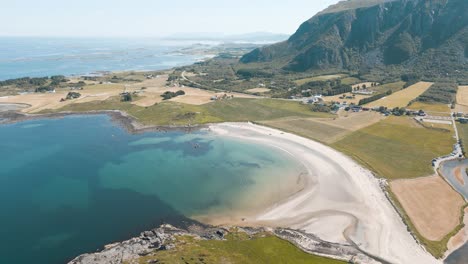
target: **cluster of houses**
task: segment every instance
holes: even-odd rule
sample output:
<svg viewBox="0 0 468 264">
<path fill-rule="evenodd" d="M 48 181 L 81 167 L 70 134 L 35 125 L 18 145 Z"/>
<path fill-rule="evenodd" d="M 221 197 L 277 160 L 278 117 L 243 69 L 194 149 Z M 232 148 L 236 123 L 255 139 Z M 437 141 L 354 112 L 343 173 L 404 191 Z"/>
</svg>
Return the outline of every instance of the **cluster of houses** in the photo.
<svg viewBox="0 0 468 264">
<path fill-rule="evenodd" d="M 308 104 L 329 105 L 333 113 L 341 109 L 347 111 L 356 112 L 360 112 L 373 111 L 381 113 L 386 116 L 392 115 L 399 116 L 405 115 L 410 116 L 414 116 L 425 117 L 427 114 L 422 110 L 411 110 L 403 108 L 399 108 L 389 109 L 386 107 L 381 106 L 372 108 L 358 105 L 354 103 L 348 104 L 346 101 L 326 103 L 322 95 L 313 95 L 309 97 L 290 96 L 289 99 L 290 99 L 302 102 L 302 104 Z M 338 99 L 355 99 L 355 94 L 364 94 L 368 93 L 372 95 L 373 91 L 363 89 L 358 91 L 353 91 L 353 95 L 346 94 L 342 94 Z M 464 116 L 459 116 L 459 121 L 464 123 L 468 123 L 468 115 Z M 306 93 L 311 90 L 303 90 L 302 93 Z"/>
<path fill-rule="evenodd" d="M 314 104 L 324 102 L 323 97 L 322 95 L 313 95 L 315 96 L 301 98 L 303 104 Z"/>
<path fill-rule="evenodd" d="M 453 114 L 454 118 L 456 118 L 456 121 L 460 122 L 462 124 L 468 124 L 468 114 L 464 114 L 463 112 L 458 112 Z"/>
<path fill-rule="evenodd" d="M 386 107 L 381 106 L 379 107 L 374 107 L 372 108 L 355 105 L 351 105 L 349 106 L 345 106 L 344 109 L 346 111 L 358 112 L 365 111 L 373 111 L 378 112 L 386 116 L 394 115 L 397 116 L 407 115 L 408 116 L 415 116 L 424 117 L 428 115 L 422 110 L 408 110 L 404 108 L 399 108 L 397 107 L 393 109 L 389 109 Z"/>
<path fill-rule="evenodd" d="M 144 75 L 146 79 L 153 79 L 158 78 L 161 76 L 157 75 L 150 74 L 146 74 Z"/>
</svg>

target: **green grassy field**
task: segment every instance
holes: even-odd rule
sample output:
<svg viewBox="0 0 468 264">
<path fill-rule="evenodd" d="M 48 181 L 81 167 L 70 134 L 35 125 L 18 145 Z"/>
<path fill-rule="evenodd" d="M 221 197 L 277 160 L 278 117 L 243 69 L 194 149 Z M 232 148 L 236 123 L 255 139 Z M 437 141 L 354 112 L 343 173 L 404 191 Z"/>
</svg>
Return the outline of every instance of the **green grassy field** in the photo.
<svg viewBox="0 0 468 264">
<path fill-rule="evenodd" d="M 463 141 L 468 143 L 468 124 L 463 124 L 457 123 L 457 127 L 459 134 L 460 137 Z"/>
<path fill-rule="evenodd" d="M 422 127 L 417 124 L 408 117 L 391 117 L 371 126 L 355 132 L 347 136 L 343 139 L 331 145 L 357 160 L 374 171 L 380 176 L 390 179 L 412 178 L 430 175 L 434 173 L 431 164 L 433 158 L 448 154 L 452 151 L 452 147 L 455 142 L 453 138 L 453 133 L 446 131 L 447 132 Z"/>
<path fill-rule="evenodd" d="M 404 88 L 405 82 L 401 81 L 397 82 L 391 83 L 389 83 L 381 85 L 374 87 L 372 87 L 372 90 L 376 91 L 378 93 L 383 93 L 389 91 L 387 90 L 392 90 L 392 92 L 395 92 L 400 90 Z"/>
<path fill-rule="evenodd" d="M 457 128 L 459 135 L 460 138 L 465 152 L 468 150 L 468 124 L 463 124 L 457 123 Z"/>
<path fill-rule="evenodd" d="M 148 125 L 176 125 L 199 124 L 226 122 L 261 121 L 287 117 L 328 117 L 332 114 L 313 112 L 305 105 L 295 102 L 283 100 L 267 99 L 248 99 L 238 98 L 230 100 L 224 100 L 202 105 L 191 105 L 173 102 L 165 102 L 149 107 L 141 107 L 128 103 L 120 102 L 118 96 L 104 101 L 100 102 L 98 101 L 85 103 L 73 104 L 51 112 L 70 111 L 77 112 L 81 112 L 97 110 L 121 110 L 126 112 L 138 119 L 142 123 Z"/>
<path fill-rule="evenodd" d="M 279 129 L 283 131 L 289 132 L 327 144 L 329 144 L 335 141 L 339 138 L 345 135 L 348 131 L 339 127 L 333 126 L 323 123 L 316 122 L 312 120 L 308 119 L 299 119 L 283 119 L 268 121 L 260 122 L 260 124 Z"/>
<path fill-rule="evenodd" d="M 230 233 L 225 241 L 203 240 L 196 240 L 191 237 L 179 237 L 175 249 L 164 251 L 158 251 L 153 254 L 139 258 L 138 263 L 163 263 L 169 264 L 184 263 L 230 263 L 234 264 L 239 263 L 245 264 L 276 263 L 304 264 L 308 263 L 313 264 L 340 264 L 345 262 L 325 258 L 305 253 L 287 241 L 278 238 L 269 234 L 259 234 L 250 239 L 245 233 Z"/>
<path fill-rule="evenodd" d="M 439 115 L 445 115 L 450 116 L 451 110 L 448 104 L 433 103 L 413 102 L 415 103 L 411 103 L 408 107 L 408 109 L 417 110 L 423 110 L 430 113 L 432 112 Z"/>
</svg>

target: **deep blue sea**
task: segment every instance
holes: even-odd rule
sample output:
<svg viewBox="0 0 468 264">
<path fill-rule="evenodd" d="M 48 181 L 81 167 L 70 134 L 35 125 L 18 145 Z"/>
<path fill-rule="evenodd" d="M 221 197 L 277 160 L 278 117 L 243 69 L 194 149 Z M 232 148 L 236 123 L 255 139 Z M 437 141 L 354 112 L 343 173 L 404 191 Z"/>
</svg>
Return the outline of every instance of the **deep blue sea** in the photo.
<svg viewBox="0 0 468 264">
<path fill-rule="evenodd" d="M 204 131 L 199 131 L 188 134 L 181 132 L 130 134 L 114 124 L 107 115 L 91 116 L 73 116 L 57 119 L 36 120 L 0 126 L 0 252 L 0 263 L 11 264 L 44 263 L 48 264 L 63 263 L 82 253 L 93 252 L 108 243 L 124 240 L 165 223 L 183 225 L 191 221 L 188 216 L 236 215 L 265 206 L 262 201 L 275 201 L 289 183 L 294 182 L 301 168 L 290 155 L 269 147 L 231 139 Z"/>
<path fill-rule="evenodd" d="M 199 56 L 183 54 L 176 52 L 181 48 L 189 46 L 194 43 L 186 42 L 166 41 L 155 39 L 95 39 L 73 38 L 39 38 L 17 37 L 0 37 L 0 80 L 24 77 L 39 77 L 57 75 L 84 75 L 102 71 L 141 70 L 158 70 L 190 64 L 203 58 Z"/>
</svg>

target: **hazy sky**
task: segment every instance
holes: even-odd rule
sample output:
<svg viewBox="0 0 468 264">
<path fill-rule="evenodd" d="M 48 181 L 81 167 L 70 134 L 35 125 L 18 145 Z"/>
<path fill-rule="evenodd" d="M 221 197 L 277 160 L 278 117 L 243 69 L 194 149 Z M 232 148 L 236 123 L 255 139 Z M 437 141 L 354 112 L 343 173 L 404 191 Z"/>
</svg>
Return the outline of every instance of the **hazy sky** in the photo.
<svg viewBox="0 0 468 264">
<path fill-rule="evenodd" d="M 19 36 L 146 36 L 151 37 L 167 35 L 174 33 L 199 32 L 209 33 L 216 32 L 232 34 L 263 31 L 292 34 L 301 23 L 329 5 L 338 2 L 338 0 L 234 0 L 229 1 L 213 0 L 70 0 L 0 0 L 0 5 L 2 12 L 0 19 L 0 35 Z"/>
</svg>

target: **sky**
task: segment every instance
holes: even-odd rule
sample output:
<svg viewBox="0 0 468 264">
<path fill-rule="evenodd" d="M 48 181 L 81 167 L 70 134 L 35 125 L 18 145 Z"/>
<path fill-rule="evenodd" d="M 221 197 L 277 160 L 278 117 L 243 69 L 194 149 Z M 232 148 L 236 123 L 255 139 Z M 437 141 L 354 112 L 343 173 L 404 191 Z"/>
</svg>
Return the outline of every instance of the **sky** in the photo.
<svg viewBox="0 0 468 264">
<path fill-rule="evenodd" d="M 232 0 L 228 1 L 216 0 L 69 0 L 0 0 L 0 4 L 2 11 L 0 18 L 0 35 L 5 36 L 105 37 L 157 37 L 166 36 L 177 33 L 198 33 L 237 34 L 255 32 L 267 32 L 293 34 L 299 25 L 326 7 L 339 1 L 337 0 Z"/>
</svg>

